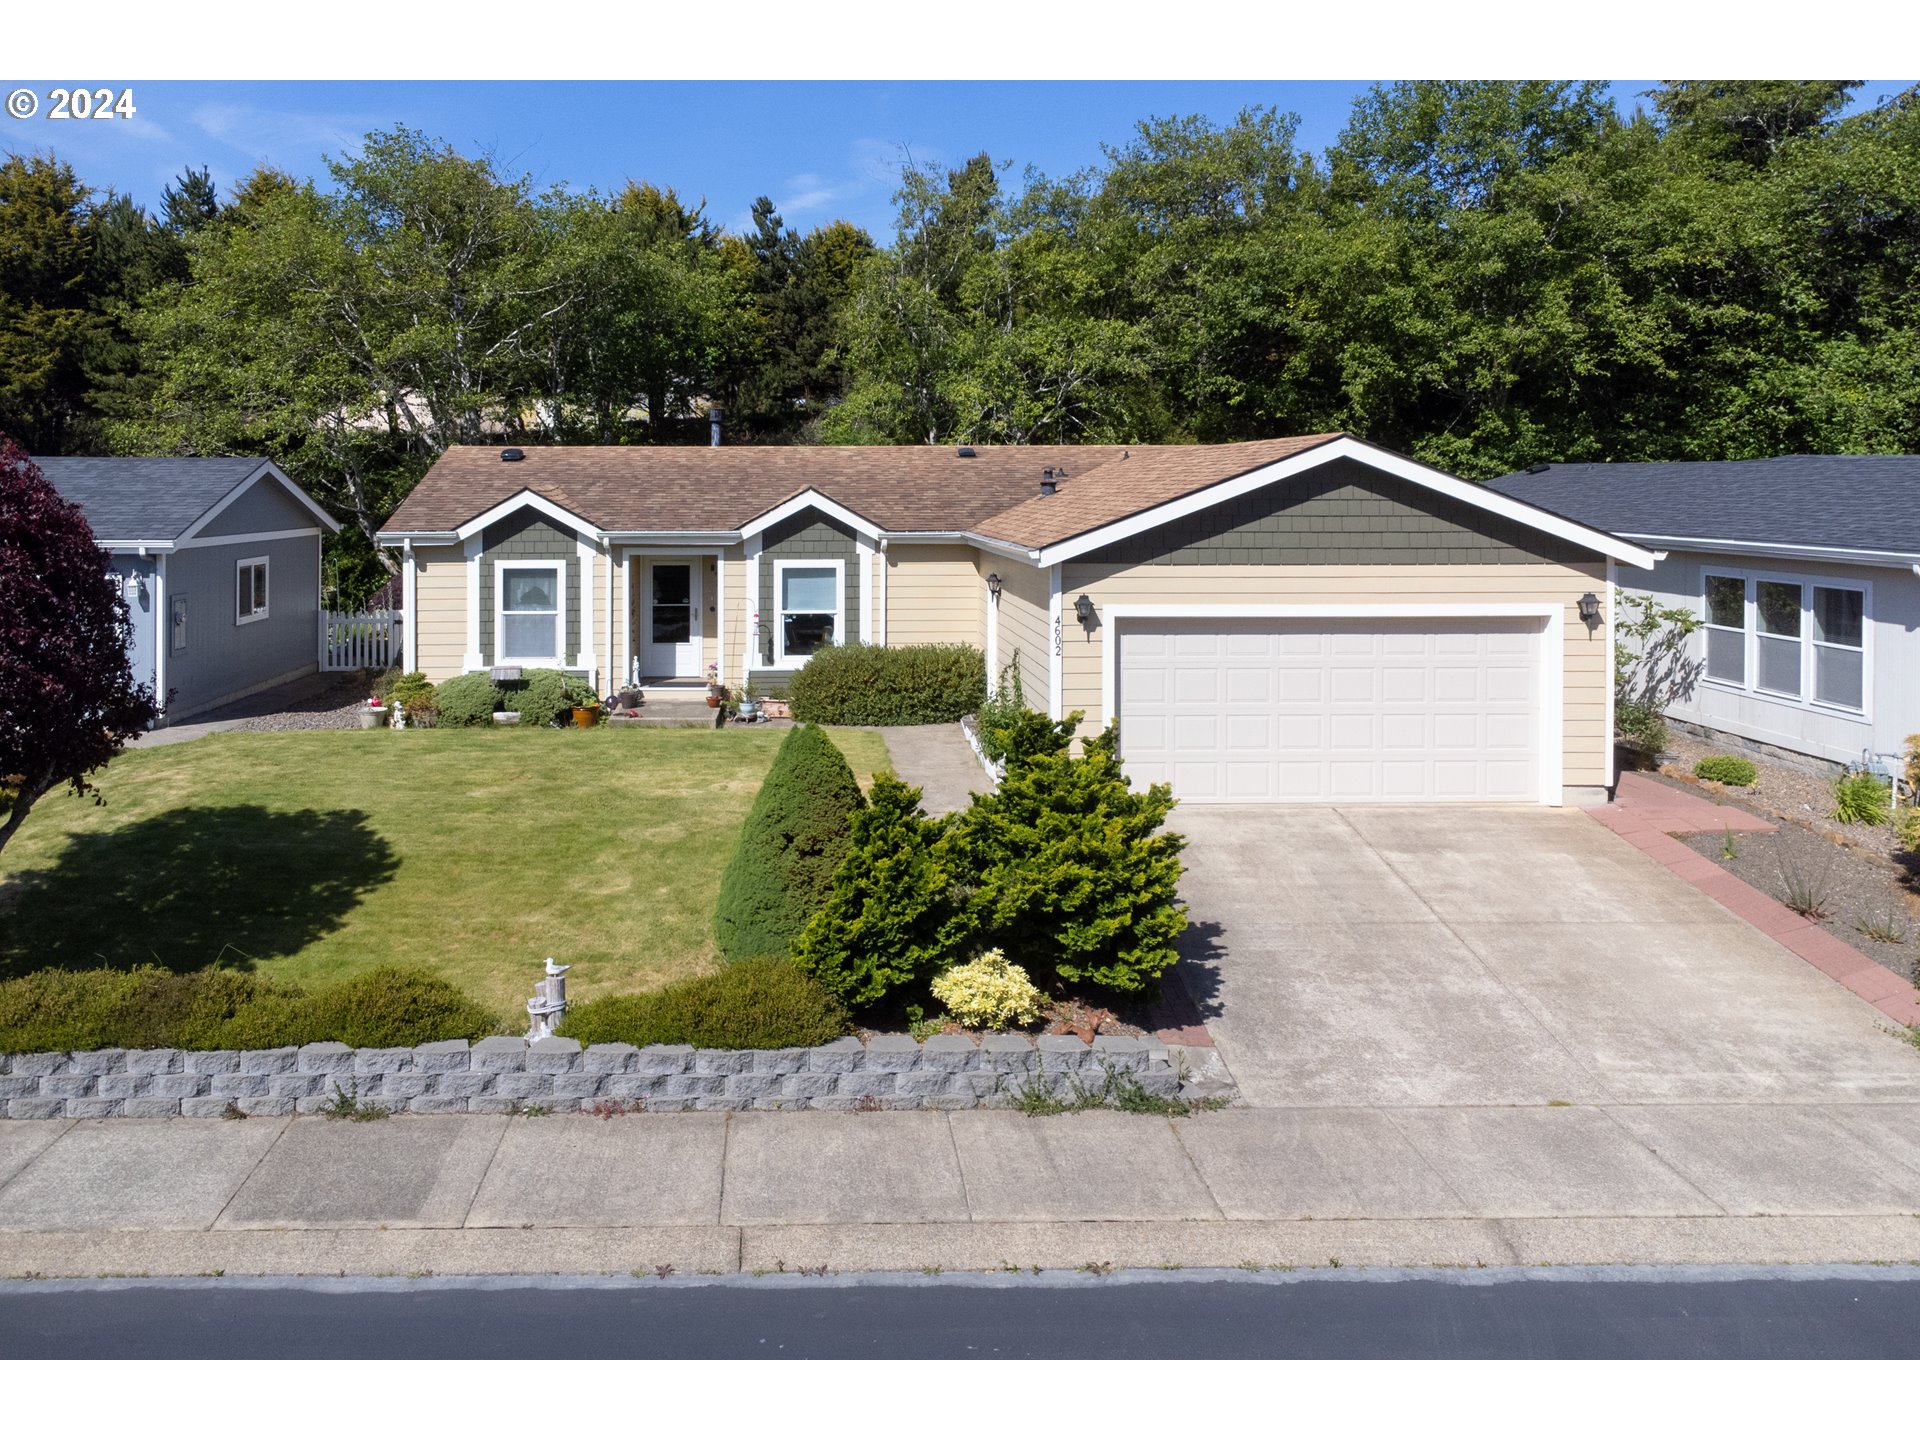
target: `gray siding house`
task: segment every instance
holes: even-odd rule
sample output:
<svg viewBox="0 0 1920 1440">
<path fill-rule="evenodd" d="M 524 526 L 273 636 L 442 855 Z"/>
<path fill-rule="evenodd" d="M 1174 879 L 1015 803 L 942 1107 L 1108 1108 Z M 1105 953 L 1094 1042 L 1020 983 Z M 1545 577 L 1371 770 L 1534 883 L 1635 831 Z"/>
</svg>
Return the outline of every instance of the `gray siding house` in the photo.
<svg viewBox="0 0 1920 1440">
<path fill-rule="evenodd" d="M 318 666 L 321 544 L 339 524 L 275 466 L 261 458 L 127 458 L 55 457 L 35 460 L 45 477 L 62 495 L 80 506 L 122 586 L 133 620 L 129 657 L 136 680 L 150 681 L 166 702 L 165 722 L 178 721 L 314 671 Z"/>
<path fill-rule="evenodd" d="M 1650 576 L 1636 577 L 1629 587 L 1696 614 L 1703 624 L 1692 640 L 1699 679 L 1667 712 L 1672 719 L 1758 747 L 1845 766 L 1897 755 L 1920 728 L 1920 456 L 1783 456 L 1753 461 L 1554 464 L 1489 482 L 1494 490 L 1616 534 L 1654 550 L 1659 559 Z"/>
</svg>

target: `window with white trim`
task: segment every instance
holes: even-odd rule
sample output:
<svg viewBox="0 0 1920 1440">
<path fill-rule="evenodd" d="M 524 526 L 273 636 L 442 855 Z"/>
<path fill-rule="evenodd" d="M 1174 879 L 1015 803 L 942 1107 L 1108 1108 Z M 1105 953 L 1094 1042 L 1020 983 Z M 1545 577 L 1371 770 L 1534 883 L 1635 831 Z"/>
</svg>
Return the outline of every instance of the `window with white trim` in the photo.
<svg viewBox="0 0 1920 1440">
<path fill-rule="evenodd" d="M 535 661 L 554 665 L 560 662 L 561 639 L 560 622 L 563 569 L 555 565 L 502 565 L 498 572 L 499 592 L 495 664 Z"/>
<path fill-rule="evenodd" d="M 238 561 L 236 565 L 236 624 L 245 624 L 269 618 L 269 560 L 265 557 L 254 557 Z"/>
<path fill-rule="evenodd" d="M 1739 686 L 1745 685 L 1746 617 L 1746 581 L 1742 576 L 1709 573 L 1704 578 L 1704 614 L 1706 642 L 1706 673 L 1708 678 Z"/>
<path fill-rule="evenodd" d="M 844 575 L 842 562 L 836 561 L 783 561 L 776 564 L 776 660 L 778 664 L 802 663 L 819 649 L 834 642 L 844 629 Z"/>
<path fill-rule="evenodd" d="M 1812 588 L 1813 697 L 1819 702 L 1857 710 L 1864 709 L 1865 645 L 1865 592 L 1854 588 L 1815 584 Z"/>
<path fill-rule="evenodd" d="M 1868 587 L 1818 579 L 1724 571 L 1702 571 L 1702 605 L 1706 679 L 1712 683 L 1771 698 L 1861 712 L 1866 711 Z"/>
</svg>

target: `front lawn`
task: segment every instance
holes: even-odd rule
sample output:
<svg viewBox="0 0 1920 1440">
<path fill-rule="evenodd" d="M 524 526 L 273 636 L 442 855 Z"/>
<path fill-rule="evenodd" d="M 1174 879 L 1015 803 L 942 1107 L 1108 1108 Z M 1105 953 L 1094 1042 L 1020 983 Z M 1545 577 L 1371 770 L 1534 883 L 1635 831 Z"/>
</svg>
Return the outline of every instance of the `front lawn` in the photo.
<svg viewBox="0 0 1920 1440">
<path fill-rule="evenodd" d="M 430 968 L 502 1014 L 521 1015 L 546 955 L 575 966 L 569 980 L 574 999 L 643 990 L 714 968 L 713 913 L 721 872 L 784 731 L 605 729 L 590 731 L 455 730 L 231 734 L 123 754 L 101 777 L 105 808 L 63 796 L 44 799 L 0 857 L 0 977 L 40 969 L 157 964 L 180 971 L 221 964 L 304 984 L 334 980 L 384 962 Z M 883 740 L 868 730 L 830 731 L 864 786 L 889 761 Z"/>
</svg>

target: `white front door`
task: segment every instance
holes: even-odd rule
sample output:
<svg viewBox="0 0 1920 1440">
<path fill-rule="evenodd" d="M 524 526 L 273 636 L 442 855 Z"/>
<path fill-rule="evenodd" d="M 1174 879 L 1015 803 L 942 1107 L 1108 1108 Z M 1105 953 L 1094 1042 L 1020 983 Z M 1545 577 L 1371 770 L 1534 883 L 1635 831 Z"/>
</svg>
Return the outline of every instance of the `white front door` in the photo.
<svg viewBox="0 0 1920 1440">
<path fill-rule="evenodd" d="M 641 587 L 637 631 L 641 638 L 640 656 L 642 676 L 653 678 L 669 677 L 694 678 L 703 676 L 703 605 L 701 589 L 701 563 L 697 560 L 653 560 L 646 563 L 645 578 Z"/>
<path fill-rule="evenodd" d="M 1195 802 L 1531 802 L 1539 799 L 1540 626 L 1539 620 L 1427 619 L 1419 620 L 1123 620 L 1118 667 L 1120 742 L 1128 776 L 1137 784 L 1167 781 L 1179 798 Z"/>
</svg>

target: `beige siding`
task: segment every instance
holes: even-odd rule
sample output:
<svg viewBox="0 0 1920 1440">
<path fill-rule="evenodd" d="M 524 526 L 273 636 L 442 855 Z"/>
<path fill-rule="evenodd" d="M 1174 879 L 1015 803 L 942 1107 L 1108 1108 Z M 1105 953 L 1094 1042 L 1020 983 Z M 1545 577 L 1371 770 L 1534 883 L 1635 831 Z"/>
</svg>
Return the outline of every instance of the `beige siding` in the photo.
<svg viewBox="0 0 1920 1440">
<path fill-rule="evenodd" d="M 747 637 L 749 618 L 754 608 L 752 597 L 754 582 L 754 568 L 745 560 L 744 547 L 737 544 L 725 548 L 723 552 L 725 579 L 719 630 L 721 650 L 719 656 L 725 683 L 735 686 L 743 685 L 748 665 Z"/>
<path fill-rule="evenodd" d="M 1102 614 L 1110 604 L 1318 604 L 1395 605 L 1549 602 L 1564 605 L 1563 785 L 1587 787 L 1609 783 L 1605 705 L 1610 684 L 1609 641 L 1604 625 L 1590 632 L 1577 613 L 1578 598 L 1587 591 L 1605 595 L 1605 561 L 1579 565 L 1542 563 L 1489 566 L 1265 566 L 1065 565 L 1063 577 L 1064 604 L 1084 591 Z M 1086 631 L 1069 617 L 1063 627 L 1063 710 L 1085 710 L 1084 734 L 1096 730 L 1102 721 L 1102 646 L 1109 638 L 1104 624 Z"/>
<path fill-rule="evenodd" d="M 467 647 L 467 569 L 462 546 L 416 547 L 416 665 L 434 682 L 464 672 Z"/>
<path fill-rule="evenodd" d="M 974 548 L 964 545 L 895 544 L 886 553 L 886 640 L 892 646 L 932 643 L 961 643 L 984 646 L 984 590 Z"/>
<path fill-rule="evenodd" d="M 1018 651 L 1024 699 L 1030 709 L 1046 711 L 1050 695 L 1050 660 L 1049 587 L 1047 571 L 1004 558 L 982 554 L 979 559 L 981 573 L 999 573 L 1003 583 L 999 606 L 997 667 L 1007 666 Z"/>
<path fill-rule="evenodd" d="M 593 585 L 586 603 L 590 606 L 593 653 L 590 662 L 596 672 L 595 681 L 596 689 L 603 695 L 611 689 L 610 679 L 618 679 L 617 672 L 612 668 L 610 658 L 613 651 L 613 637 L 609 634 L 608 589 L 611 578 L 611 562 L 605 551 L 596 548 L 593 555 Z"/>
</svg>

